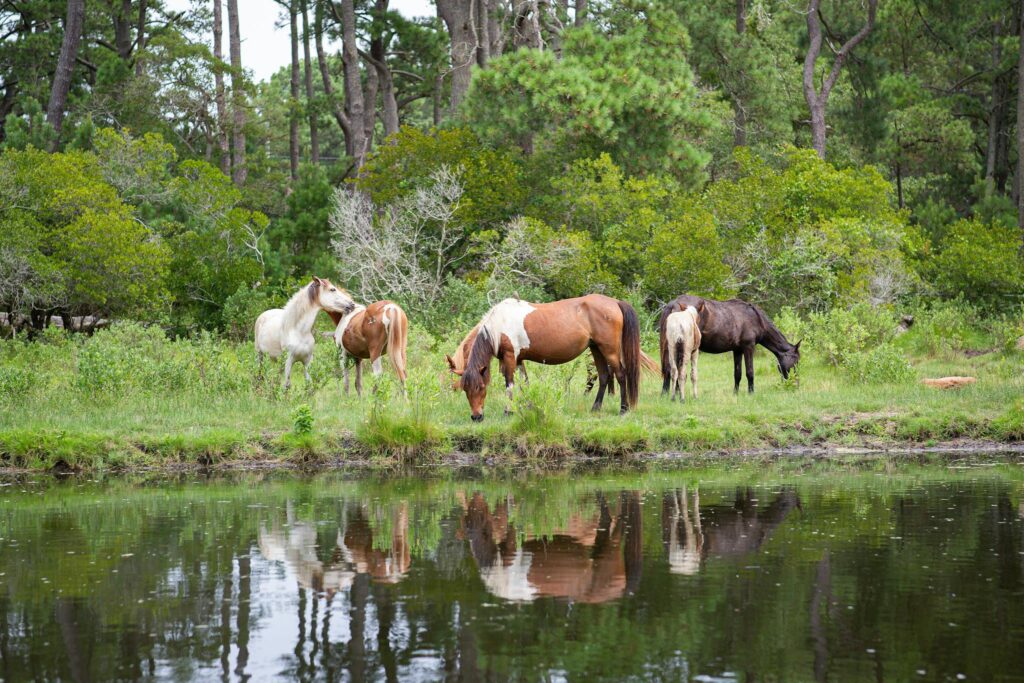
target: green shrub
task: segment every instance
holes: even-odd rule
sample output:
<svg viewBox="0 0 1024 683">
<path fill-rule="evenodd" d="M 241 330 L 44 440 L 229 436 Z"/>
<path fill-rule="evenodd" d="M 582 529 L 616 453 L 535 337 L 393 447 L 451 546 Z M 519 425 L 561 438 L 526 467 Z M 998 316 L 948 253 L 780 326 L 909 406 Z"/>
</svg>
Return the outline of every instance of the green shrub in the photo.
<svg viewBox="0 0 1024 683">
<path fill-rule="evenodd" d="M 300 435 L 306 435 L 312 433 L 314 419 L 312 410 L 308 404 L 301 404 L 292 412 L 293 429 L 293 433 Z"/>
<path fill-rule="evenodd" d="M 16 366 L 0 365 L 0 403 L 13 402 L 23 399 L 30 393 L 33 387 L 33 373 L 28 369 Z"/>
<path fill-rule="evenodd" d="M 972 338 L 977 334 L 972 328 L 971 323 L 979 318 L 977 310 L 961 297 L 951 301 L 935 303 L 931 308 L 916 316 L 916 332 L 917 346 L 920 351 L 935 355 L 968 349 Z"/>
<path fill-rule="evenodd" d="M 915 371 L 906 358 L 899 350 L 889 344 L 884 344 L 869 350 L 847 354 L 841 367 L 856 381 L 862 383 L 895 383 L 912 381 L 915 376 Z"/>
</svg>

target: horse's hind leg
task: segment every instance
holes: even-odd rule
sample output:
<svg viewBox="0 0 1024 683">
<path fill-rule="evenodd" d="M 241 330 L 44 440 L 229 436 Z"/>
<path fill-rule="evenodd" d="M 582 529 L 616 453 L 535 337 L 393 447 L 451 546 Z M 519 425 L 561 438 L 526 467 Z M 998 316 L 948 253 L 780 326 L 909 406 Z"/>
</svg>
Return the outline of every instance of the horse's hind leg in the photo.
<svg viewBox="0 0 1024 683">
<path fill-rule="evenodd" d="M 598 375 L 599 389 L 594 403 L 592 409 L 595 412 L 600 411 L 603 401 L 606 389 L 609 383 L 609 369 L 606 361 L 604 357 L 596 347 L 591 347 L 595 366 Z"/>
<path fill-rule="evenodd" d="M 733 352 L 734 358 L 734 394 L 738 393 L 742 375 L 742 356 L 743 352 L 740 350 L 736 350 Z"/>
<path fill-rule="evenodd" d="M 678 350 L 674 344 L 669 350 L 668 356 L 670 375 L 670 384 L 669 388 L 671 392 L 671 401 L 675 402 L 677 400 L 678 386 L 678 371 L 677 362 Z"/>
<path fill-rule="evenodd" d="M 256 356 L 257 362 L 257 380 L 262 381 L 264 376 L 264 356 L 265 354 L 261 351 L 257 350 Z"/>
<path fill-rule="evenodd" d="M 359 357 L 355 357 L 355 387 L 357 396 L 361 397 L 362 385 L 362 372 L 361 365 L 362 361 Z"/>
<path fill-rule="evenodd" d="M 753 363 L 754 347 L 752 346 L 744 350 L 744 357 L 746 368 L 746 374 L 748 385 L 748 393 L 754 393 L 754 368 Z"/>
<path fill-rule="evenodd" d="M 698 395 L 698 367 L 699 349 L 695 349 L 690 356 L 690 372 L 693 394 L 694 399 L 697 399 Z"/>
</svg>

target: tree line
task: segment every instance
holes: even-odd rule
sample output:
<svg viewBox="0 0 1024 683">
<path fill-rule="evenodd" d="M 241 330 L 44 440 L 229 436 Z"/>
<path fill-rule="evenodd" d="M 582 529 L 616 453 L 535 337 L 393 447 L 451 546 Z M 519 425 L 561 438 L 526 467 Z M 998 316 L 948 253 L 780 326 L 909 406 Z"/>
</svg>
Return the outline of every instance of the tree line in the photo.
<svg viewBox="0 0 1024 683">
<path fill-rule="evenodd" d="M 436 0 L 436 16 L 408 18 L 391 9 L 388 0 L 280 0 L 279 26 L 291 36 L 287 64 L 265 81 L 254 82 L 246 67 L 245 3 L 211 0 L 176 9 L 163 0 L 21 0 L 0 6 L 0 178 L 10 185 L 0 212 L 0 293 L 6 310 L 112 315 L 128 310 L 85 300 L 69 308 L 74 286 L 55 245 L 32 238 L 82 220 L 83 206 L 50 213 L 17 197 L 42 196 L 26 175 L 31 164 L 53 164 L 71 186 L 85 182 L 59 170 L 76 160 L 95 171 L 142 229 L 132 240 L 160 250 L 189 237 L 197 263 L 221 252 L 246 263 L 227 278 L 181 263 L 181 271 L 208 273 L 181 288 L 162 281 L 160 310 L 184 328 L 226 326 L 229 298 L 256 300 L 319 267 L 332 273 L 353 251 L 341 209 L 404 207 L 443 170 L 453 175 L 460 197 L 442 271 L 435 273 L 435 303 L 466 286 L 491 299 L 504 287 L 495 273 L 523 272 L 549 295 L 582 287 L 634 289 L 646 303 L 657 303 L 670 287 L 754 296 L 769 307 L 767 281 L 777 281 L 818 310 L 858 298 L 886 303 L 904 295 L 964 297 L 995 310 L 1019 305 L 1024 281 L 1021 149 L 1024 145 L 1024 3 L 1008 0 L 813 0 L 797 5 L 770 0 L 670 3 L 657 0 Z M 700 238 L 706 267 L 678 266 L 689 275 L 654 281 L 667 257 L 645 253 Z M 200 222 L 195 211 L 208 201 L 247 213 L 243 239 L 217 225 L 230 210 Z M 746 215 L 740 208 L 751 196 L 726 197 L 727 190 L 764 195 L 751 179 L 803 196 L 761 196 L 775 214 Z M 571 248 L 588 271 L 556 276 L 542 245 L 559 253 Z M 220 195 L 200 201 L 171 184 L 192 172 Z M 509 238 L 522 263 L 497 263 L 492 253 Z M 60 296 L 47 298 L 35 282 L 61 278 Z M 364 204 L 337 200 L 338 186 L 363 193 Z M 31 148 L 69 157 L 62 161 L 21 157 Z M 218 170 L 230 183 L 213 182 L 199 162 Z M 413 252 L 409 257 L 427 269 L 431 255 Z M 166 263 L 181 261 L 181 246 L 169 250 Z M 813 149 L 817 163 L 794 151 Z"/>
</svg>

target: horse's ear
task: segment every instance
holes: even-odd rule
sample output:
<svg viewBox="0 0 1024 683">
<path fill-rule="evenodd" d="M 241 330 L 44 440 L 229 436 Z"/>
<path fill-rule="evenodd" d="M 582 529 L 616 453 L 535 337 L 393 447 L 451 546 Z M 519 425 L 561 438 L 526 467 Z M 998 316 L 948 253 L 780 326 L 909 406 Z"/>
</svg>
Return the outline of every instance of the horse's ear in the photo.
<svg viewBox="0 0 1024 683">
<path fill-rule="evenodd" d="M 453 360 L 449 355 L 445 354 L 445 358 L 448 364 L 449 368 L 451 372 L 457 375 L 463 374 L 457 370 L 455 364 Z"/>
<path fill-rule="evenodd" d="M 800 346 L 802 342 L 802 339 L 795 344 L 794 348 L 799 352 Z"/>
<path fill-rule="evenodd" d="M 699 313 L 703 312 L 705 308 L 705 304 L 704 300 L 700 300 L 698 303 L 697 308 L 698 313 Z"/>
</svg>

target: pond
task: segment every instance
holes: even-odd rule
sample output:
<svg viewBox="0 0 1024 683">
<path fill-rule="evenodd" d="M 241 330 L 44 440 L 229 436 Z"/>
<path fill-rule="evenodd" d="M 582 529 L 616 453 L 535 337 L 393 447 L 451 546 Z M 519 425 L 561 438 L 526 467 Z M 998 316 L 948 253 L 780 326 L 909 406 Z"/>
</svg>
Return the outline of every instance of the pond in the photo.
<svg viewBox="0 0 1024 683">
<path fill-rule="evenodd" d="M 334 473 L 309 478 L 283 473 L 86 480 L 6 479 L 0 485 L 0 681 L 60 679 L 262 680 L 281 677 L 316 680 L 582 680 L 805 681 L 828 680 L 1024 680 L 1024 475 L 1016 464 L 982 460 L 902 463 L 883 458 L 845 465 L 815 463 L 733 464 L 713 468 L 574 471 L 543 474 L 471 473 L 384 477 Z"/>
</svg>

